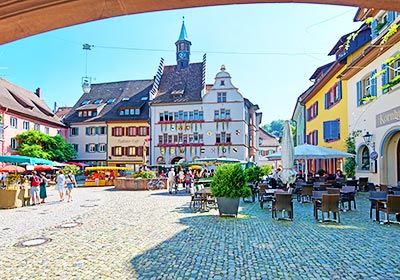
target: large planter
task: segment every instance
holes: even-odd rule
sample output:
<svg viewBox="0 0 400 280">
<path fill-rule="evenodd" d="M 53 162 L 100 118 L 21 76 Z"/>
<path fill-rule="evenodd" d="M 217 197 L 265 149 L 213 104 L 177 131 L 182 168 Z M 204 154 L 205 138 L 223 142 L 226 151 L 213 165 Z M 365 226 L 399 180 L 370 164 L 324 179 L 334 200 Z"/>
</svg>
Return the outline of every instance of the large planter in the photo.
<svg viewBox="0 0 400 280">
<path fill-rule="evenodd" d="M 239 205 L 240 198 L 239 197 L 235 198 L 221 197 L 217 197 L 217 202 L 220 215 L 221 216 L 232 216 L 237 217 Z"/>
<path fill-rule="evenodd" d="M 147 179 L 134 178 L 116 177 L 114 183 L 115 189 L 120 190 L 147 190 L 147 183 L 151 180 Z M 167 179 L 160 179 L 164 181 L 164 182 L 165 187 L 167 185 L 166 180 Z"/>
<path fill-rule="evenodd" d="M 19 207 L 22 207 L 23 203 L 23 198 L 21 198 L 21 194 L 23 197 L 23 191 L 22 189 L 22 193 L 20 189 L 12 190 L 0 189 L 0 208 L 7 209 Z"/>
</svg>

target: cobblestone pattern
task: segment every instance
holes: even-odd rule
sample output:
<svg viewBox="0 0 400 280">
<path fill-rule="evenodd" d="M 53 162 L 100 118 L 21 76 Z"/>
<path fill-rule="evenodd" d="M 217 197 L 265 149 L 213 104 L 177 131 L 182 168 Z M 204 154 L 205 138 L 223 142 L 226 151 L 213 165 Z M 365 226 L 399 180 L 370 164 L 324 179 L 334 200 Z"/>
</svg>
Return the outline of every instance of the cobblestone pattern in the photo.
<svg viewBox="0 0 400 280">
<path fill-rule="evenodd" d="M 400 225 L 382 225 L 369 219 L 369 204 L 366 194 L 357 194 L 357 210 L 343 213 L 339 224 L 329 222 L 322 224 L 313 218 L 311 204 L 294 203 L 294 221 L 272 221 L 270 209 L 261 209 L 257 203 L 242 203 L 238 218 L 219 218 L 217 210 L 202 213 L 193 211 L 188 207 L 190 198 L 187 194 L 169 195 L 164 191 L 140 192 L 120 191 L 104 188 L 78 188 L 75 193 L 74 202 L 68 204 L 56 202 L 38 206 L 0 211 L 1 226 L 0 279 L 293 279 L 400 279 Z M 52 242 L 36 247 L 21 248 L 13 247 L 16 242 L 37 237 L 51 238 Z M 71 221 L 83 223 L 79 227 L 62 229 L 56 226 Z M 97 207 L 80 207 L 94 203 Z"/>
</svg>

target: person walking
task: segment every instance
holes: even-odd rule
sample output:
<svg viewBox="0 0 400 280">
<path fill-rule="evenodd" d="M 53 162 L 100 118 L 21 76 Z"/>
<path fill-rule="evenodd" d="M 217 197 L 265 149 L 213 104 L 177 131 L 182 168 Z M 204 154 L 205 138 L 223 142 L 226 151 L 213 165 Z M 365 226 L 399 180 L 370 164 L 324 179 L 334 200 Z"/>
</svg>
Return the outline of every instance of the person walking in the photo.
<svg viewBox="0 0 400 280">
<path fill-rule="evenodd" d="M 64 201 L 65 182 L 65 178 L 64 171 L 62 170 L 60 170 L 58 175 L 56 179 L 56 189 L 58 190 L 60 198 L 60 202 Z"/>
<path fill-rule="evenodd" d="M 69 170 L 67 175 L 66 176 L 67 195 L 67 202 L 72 202 L 72 192 L 73 190 L 77 185 L 74 174 L 73 174 L 72 170 Z"/>
<path fill-rule="evenodd" d="M 46 178 L 46 174 L 43 172 L 41 173 L 40 174 L 40 178 L 41 180 L 40 185 L 40 189 L 39 194 L 41 201 L 41 203 L 45 203 L 45 199 L 47 198 L 47 194 L 46 187 L 47 189 L 48 179 Z"/>
<path fill-rule="evenodd" d="M 175 173 L 174 168 L 171 168 L 169 172 L 168 173 L 168 181 L 167 181 L 168 183 L 169 193 L 172 194 L 172 191 L 174 187 L 175 183 Z"/>
<path fill-rule="evenodd" d="M 40 184 L 40 179 L 37 175 L 37 173 L 36 171 L 32 171 L 32 175 L 30 180 L 31 184 L 30 193 L 32 200 L 32 205 L 40 204 L 40 194 L 39 196 L 40 190 L 39 188 Z"/>
</svg>

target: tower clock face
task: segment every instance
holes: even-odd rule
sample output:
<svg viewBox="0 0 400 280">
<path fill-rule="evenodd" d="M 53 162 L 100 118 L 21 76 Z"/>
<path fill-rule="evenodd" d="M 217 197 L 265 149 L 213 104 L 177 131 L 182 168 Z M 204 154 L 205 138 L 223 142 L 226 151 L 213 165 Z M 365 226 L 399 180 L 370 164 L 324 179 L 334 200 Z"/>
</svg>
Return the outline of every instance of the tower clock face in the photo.
<svg viewBox="0 0 400 280">
<path fill-rule="evenodd" d="M 184 52 L 179 52 L 178 56 L 180 56 L 178 57 L 182 59 L 186 58 L 186 53 Z"/>
</svg>

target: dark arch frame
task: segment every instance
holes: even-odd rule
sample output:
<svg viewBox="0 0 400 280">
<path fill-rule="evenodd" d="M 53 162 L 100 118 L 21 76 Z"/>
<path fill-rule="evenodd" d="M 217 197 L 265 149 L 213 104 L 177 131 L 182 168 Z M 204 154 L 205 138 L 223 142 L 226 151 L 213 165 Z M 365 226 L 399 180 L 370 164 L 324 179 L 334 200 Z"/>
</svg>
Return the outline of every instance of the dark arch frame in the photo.
<svg viewBox="0 0 400 280">
<path fill-rule="evenodd" d="M 60 28 L 97 20 L 125 15 L 156 11 L 198 7 L 237 4 L 266 3 L 303 3 L 326 4 L 373 8 L 380 10 L 390 10 L 394 11 L 400 9 L 400 0 L 189 0 L 185 1 L 179 0 L 154 1 L 142 0 L 35 0 L 23 1 L 7 0 L 0 3 L 0 45 L 33 35 Z"/>
</svg>

